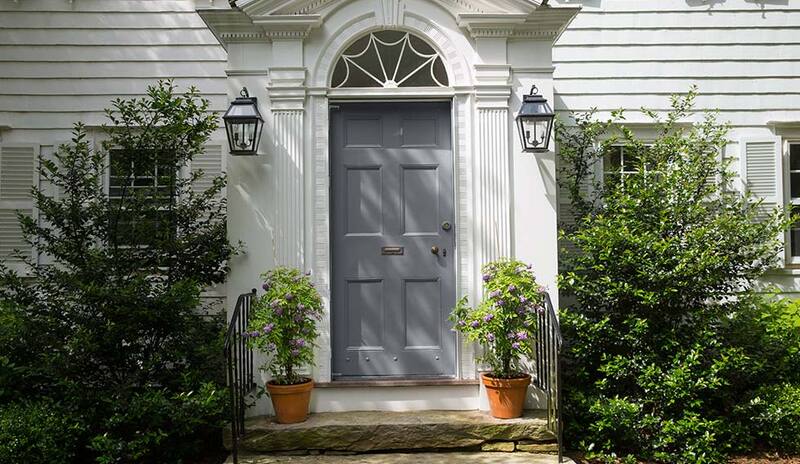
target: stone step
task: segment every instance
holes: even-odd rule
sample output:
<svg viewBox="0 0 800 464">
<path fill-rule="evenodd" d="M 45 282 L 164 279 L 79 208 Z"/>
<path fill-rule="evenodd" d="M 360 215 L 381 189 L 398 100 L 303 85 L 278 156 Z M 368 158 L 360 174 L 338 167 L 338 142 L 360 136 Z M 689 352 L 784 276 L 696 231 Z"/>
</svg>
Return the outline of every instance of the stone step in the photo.
<svg viewBox="0 0 800 464">
<path fill-rule="evenodd" d="M 260 417 L 248 419 L 246 426 L 247 433 L 240 444 L 240 450 L 253 453 L 294 452 L 316 452 L 374 453 L 384 451 L 411 450 L 483 449 L 489 451 L 510 451 L 549 452 L 555 450 L 554 443 L 555 437 L 547 428 L 545 411 L 533 410 L 525 413 L 522 418 L 506 420 L 496 419 L 481 411 L 433 411 L 393 412 L 371 411 L 323 413 L 312 414 L 307 421 L 297 424 L 283 425 L 275 423 L 272 418 Z M 229 435 L 225 443 L 230 444 Z"/>
<path fill-rule="evenodd" d="M 518 454 L 475 452 L 448 452 L 446 453 L 418 453 L 366 454 L 355 456 L 316 455 L 298 456 L 252 455 L 245 455 L 239 456 L 239 464 L 421 464 L 448 464 L 459 463 L 482 464 L 558 464 L 557 456 L 536 454 Z M 562 464 L 574 464 L 573 460 L 565 458 Z M 225 464 L 233 464 L 233 459 L 228 459 Z"/>
</svg>

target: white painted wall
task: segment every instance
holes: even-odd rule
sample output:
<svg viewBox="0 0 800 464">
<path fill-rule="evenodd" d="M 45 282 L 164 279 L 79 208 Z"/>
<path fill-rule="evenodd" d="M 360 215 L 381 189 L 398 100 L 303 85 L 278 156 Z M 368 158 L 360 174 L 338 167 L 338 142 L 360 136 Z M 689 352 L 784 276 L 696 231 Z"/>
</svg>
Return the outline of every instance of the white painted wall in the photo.
<svg viewBox="0 0 800 464">
<path fill-rule="evenodd" d="M 581 4 L 583 9 L 553 48 L 555 107 L 560 114 L 597 108 L 600 118 L 608 117 L 610 111 L 620 108 L 626 109 L 628 123 L 648 123 L 648 119 L 636 111 L 641 107 L 663 111 L 669 110 L 669 95 L 684 92 L 692 85 L 698 85 L 697 109 L 720 109 L 720 120 L 730 122 L 732 129 L 724 155 L 734 160 L 732 167 L 738 170 L 742 164 L 743 140 L 767 141 L 780 137 L 774 156 L 779 168 L 786 162 L 785 141 L 800 140 L 800 39 L 796 28 L 800 21 L 800 3 L 789 0 L 768 1 L 746 0 L 670 0 L 648 1 L 613 0 L 552 0 L 553 4 Z M 784 269 L 775 270 L 768 279 L 788 293 L 800 297 L 800 269 L 791 264 Z M 776 174 L 774 188 L 778 197 L 786 195 Z M 565 199 L 560 198 L 561 211 L 566 214 Z"/>
<path fill-rule="evenodd" d="M 194 84 L 210 101 L 212 111 L 225 111 L 228 103 L 225 72 L 226 53 L 195 11 L 198 6 L 215 6 L 214 0 L 74 0 L 0 0 L 0 145 L 33 145 L 46 157 L 51 156 L 56 146 L 70 139 L 73 123 L 83 121 L 88 127 L 90 135 L 98 142 L 103 133 L 98 129 L 106 120 L 103 109 L 109 107 L 111 99 L 141 97 L 149 86 L 160 79 L 173 78 L 181 91 Z M 225 293 L 223 288 L 210 290 L 205 296 L 217 300 Z M 220 130 L 210 142 L 217 147 L 224 141 L 224 133 Z M 221 150 L 211 150 L 208 155 L 215 158 L 211 166 L 223 159 Z M 216 0 L 217 5 L 227 4 L 226 0 Z M 14 217 L 3 215 L 0 221 Z"/>
</svg>

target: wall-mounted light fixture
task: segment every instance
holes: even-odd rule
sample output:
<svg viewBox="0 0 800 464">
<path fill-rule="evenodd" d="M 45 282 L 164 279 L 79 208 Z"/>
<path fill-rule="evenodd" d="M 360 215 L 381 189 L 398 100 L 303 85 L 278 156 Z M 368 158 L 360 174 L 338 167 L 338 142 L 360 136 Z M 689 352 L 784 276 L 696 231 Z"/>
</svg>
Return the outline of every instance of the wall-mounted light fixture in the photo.
<svg viewBox="0 0 800 464">
<path fill-rule="evenodd" d="M 546 152 L 548 149 L 555 113 L 545 98 L 538 94 L 538 88 L 534 85 L 531 90 L 530 94 L 524 96 L 523 103 L 517 115 L 516 119 L 523 148 L 527 152 Z"/>
<path fill-rule="evenodd" d="M 229 144 L 229 150 L 231 155 L 256 155 L 260 139 L 263 126 L 263 120 L 258 109 L 257 101 L 257 97 L 250 97 L 246 88 L 242 88 L 240 93 L 241 97 L 236 98 L 232 103 L 223 117 Z"/>
</svg>

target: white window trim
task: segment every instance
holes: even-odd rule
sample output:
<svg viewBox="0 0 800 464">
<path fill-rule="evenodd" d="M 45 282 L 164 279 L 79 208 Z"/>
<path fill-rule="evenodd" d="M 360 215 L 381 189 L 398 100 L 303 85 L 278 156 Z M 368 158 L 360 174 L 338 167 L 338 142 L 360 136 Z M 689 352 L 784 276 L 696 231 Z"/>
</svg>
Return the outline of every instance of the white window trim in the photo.
<svg viewBox="0 0 800 464">
<path fill-rule="evenodd" d="M 790 146 L 795 145 L 800 146 L 800 134 L 795 136 L 784 138 L 781 145 L 781 155 L 780 159 L 781 165 L 781 172 L 783 176 L 783 197 L 782 207 L 790 207 L 790 215 L 792 206 L 800 206 L 800 197 L 793 199 L 791 195 L 791 183 Z M 785 232 L 784 243 L 784 253 L 786 266 L 791 266 L 796 267 L 800 266 L 800 256 L 794 256 L 791 245 L 791 228 Z M 794 172 L 800 173 L 800 170 Z"/>
</svg>

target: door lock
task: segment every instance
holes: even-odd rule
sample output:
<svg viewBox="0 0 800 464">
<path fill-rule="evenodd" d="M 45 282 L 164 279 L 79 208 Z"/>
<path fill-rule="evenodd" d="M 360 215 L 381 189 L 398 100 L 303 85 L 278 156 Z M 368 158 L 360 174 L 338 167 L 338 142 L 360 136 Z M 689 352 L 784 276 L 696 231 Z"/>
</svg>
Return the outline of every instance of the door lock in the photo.
<svg viewBox="0 0 800 464">
<path fill-rule="evenodd" d="M 438 246 L 434 246 L 432 247 L 431 248 L 431 253 L 435 255 L 439 255 L 440 250 Z"/>
<path fill-rule="evenodd" d="M 447 231 L 451 230 L 452 226 L 450 222 L 446 221 L 444 221 L 441 225 L 442 230 Z"/>
</svg>

